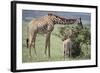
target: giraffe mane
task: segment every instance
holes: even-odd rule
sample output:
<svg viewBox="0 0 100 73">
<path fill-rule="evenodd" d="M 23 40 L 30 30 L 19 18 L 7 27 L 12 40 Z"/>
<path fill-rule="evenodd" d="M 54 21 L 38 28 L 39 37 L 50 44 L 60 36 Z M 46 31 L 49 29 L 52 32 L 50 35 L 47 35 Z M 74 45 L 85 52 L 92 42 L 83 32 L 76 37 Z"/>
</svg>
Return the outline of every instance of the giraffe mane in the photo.
<svg viewBox="0 0 100 73">
<path fill-rule="evenodd" d="M 48 13 L 48 16 L 54 16 L 58 18 L 63 19 L 63 18 L 57 15 L 50 13 Z"/>
</svg>

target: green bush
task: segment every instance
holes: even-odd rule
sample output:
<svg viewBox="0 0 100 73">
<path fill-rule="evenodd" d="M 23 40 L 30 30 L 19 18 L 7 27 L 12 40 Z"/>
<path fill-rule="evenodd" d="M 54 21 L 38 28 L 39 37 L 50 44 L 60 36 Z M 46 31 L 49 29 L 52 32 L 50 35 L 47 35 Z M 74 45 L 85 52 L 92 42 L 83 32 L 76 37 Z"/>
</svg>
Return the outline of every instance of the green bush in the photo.
<svg viewBox="0 0 100 73">
<path fill-rule="evenodd" d="M 90 54 L 91 49 L 90 45 L 91 45 L 90 41 L 91 43 L 91 35 L 90 30 L 90 26 L 86 25 L 85 25 L 82 30 L 80 27 L 76 26 L 72 27 L 74 26 L 69 26 L 59 27 L 59 32 L 60 33 L 56 34 L 53 35 L 57 36 L 62 39 L 64 38 L 65 40 L 65 37 L 69 35 L 69 33 L 67 31 L 70 29 L 76 32 L 76 34 L 73 40 L 74 42 L 75 43 L 74 46 L 75 51 L 76 49 L 76 53 L 77 54 L 73 53 L 73 56 L 79 58 L 80 57 L 87 58 L 91 58 L 91 52 Z M 77 46 L 75 49 L 75 44 L 81 45 L 80 46 L 79 49 Z"/>
</svg>

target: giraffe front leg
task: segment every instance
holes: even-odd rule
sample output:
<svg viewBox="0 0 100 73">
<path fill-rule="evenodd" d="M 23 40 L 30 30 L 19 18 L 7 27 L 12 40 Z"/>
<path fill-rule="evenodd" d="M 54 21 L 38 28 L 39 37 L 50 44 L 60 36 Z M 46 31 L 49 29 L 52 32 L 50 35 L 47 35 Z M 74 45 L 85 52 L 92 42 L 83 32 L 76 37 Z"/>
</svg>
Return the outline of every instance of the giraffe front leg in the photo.
<svg viewBox="0 0 100 73">
<path fill-rule="evenodd" d="M 48 40 L 48 53 L 49 59 L 51 57 L 50 52 L 50 37 Z"/>
<path fill-rule="evenodd" d="M 45 54 L 46 56 L 47 46 L 47 42 L 45 42 Z"/>
<path fill-rule="evenodd" d="M 45 46 L 45 56 L 47 51 L 47 45 L 48 44 L 47 40 L 48 42 L 47 37 L 46 35 Z"/>
<path fill-rule="evenodd" d="M 47 33 L 46 36 L 45 49 L 45 55 L 47 51 L 47 47 L 48 49 L 48 55 L 50 58 L 50 37 L 51 33 Z"/>
<path fill-rule="evenodd" d="M 48 42 L 47 40 L 48 44 L 47 42 L 48 51 L 48 53 L 49 59 L 51 57 L 50 52 L 50 37 L 51 33 L 49 33 L 47 34 L 47 38 Z"/>
<path fill-rule="evenodd" d="M 46 34 L 45 45 L 45 56 L 47 54 L 48 42 L 48 34 Z"/>
</svg>

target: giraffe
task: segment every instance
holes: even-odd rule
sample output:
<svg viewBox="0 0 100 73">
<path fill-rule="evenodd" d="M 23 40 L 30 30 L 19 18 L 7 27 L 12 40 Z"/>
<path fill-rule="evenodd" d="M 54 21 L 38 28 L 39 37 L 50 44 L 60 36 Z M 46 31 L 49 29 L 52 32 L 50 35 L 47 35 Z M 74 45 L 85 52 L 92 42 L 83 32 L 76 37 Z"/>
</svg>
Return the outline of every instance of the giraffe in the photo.
<svg viewBox="0 0 100 73">
<path fill-rule="evenodd" d="M 65 35 L 67 36 L 62 39 L 63 43 L 64 55 L 64 60 L 67 54 L 68 57 L 71 57 L 72 55 L 73 50 L 74 52 L 73 48 L 74 50 L 73 45 L 77 45 L 75 44 L 74 43 L 74 38 L 77 37 L 78 31 L 72 30 L 74 29 L 70 29 L 66 32 L 68 32 L 68 35 Z M 79 44 L 78 43 L 78 45 L 79 45 Z"/>
<path fill-rule="evenodd" d="M 36 54 L 35 44 L 37 33 L 42 32 L 44 34 L 46 34 L 45 47 L 45 55 L 47 51 L 48 48 L 48 55 L 50 58 L 50 36 L 52 31 L 53 31 L 55 23 L 56 24 L 61 24 L 59 25 L 66 24 L 71 24 L 76 23 L 82 27 L 82 23 L 80 23 L 81 18 L 79 19 L 67 19 L 56 15 L 51 13 L 47 13 L 49 14 L 42 17 L 35 19 L 29 22 L 28 26 L 27 27 L 27 39 L 26 40 L 27 48 L 30 48 L 29 51 L 31 57 L 31 47 L 33 46 L 35 54 Z"/>
</svg>

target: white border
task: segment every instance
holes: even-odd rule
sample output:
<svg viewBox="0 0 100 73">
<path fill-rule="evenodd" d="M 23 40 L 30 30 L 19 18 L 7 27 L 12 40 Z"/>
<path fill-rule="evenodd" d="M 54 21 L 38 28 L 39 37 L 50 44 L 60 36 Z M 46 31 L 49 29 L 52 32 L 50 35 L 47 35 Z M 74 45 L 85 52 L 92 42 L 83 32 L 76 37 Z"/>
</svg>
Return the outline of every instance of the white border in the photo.
<svg viewBox="0 0 100 73">
<path fill-rule="evenodd" d="M 21 4 L 17 4 L 17 11 L 16 9 L 17 13 L 16 11 L 17 15 L 17 39 L 16 44 L 17 42 L 17 49 L 16 47 L 17 51 L 16 49 L 17 54 L 16 59 L 17 57 L 17 70 L 26 69 L 33 69 L 44 68 L 59 67 L 63 67 L 78 66 L 93 65 L 95 65 L 95 63 L 96 57 L 95 59 L 96 52 L 95 52 L 96 50 L 95 45 L 96 47 L 95 40 L 96 37 L 95 32 L 96 26 L 95 22 L 96 22 L 95 16 L 96 14 L 95 9 L 86 8 L 72 7 L 63 7 L 55 6 L 51 7 L 53 6 L 38 5 L 33 5 Z M 87 60 L 71 61 L 66 61 L 50 62 L 46 62 L 30 63 L 22 63 L 22 9 L 29 10 L 42 10 L 49 11 L 47 10 L 52 11 L 56 11 L 54 10 L 58 11 L 62 11 L 73 12 L 84 12 L 91 13 L 91 41 L 92 39 L 91 44 L 91 49 L 92 47 L 91 52 L 91 60 Z"/>
</svg>

